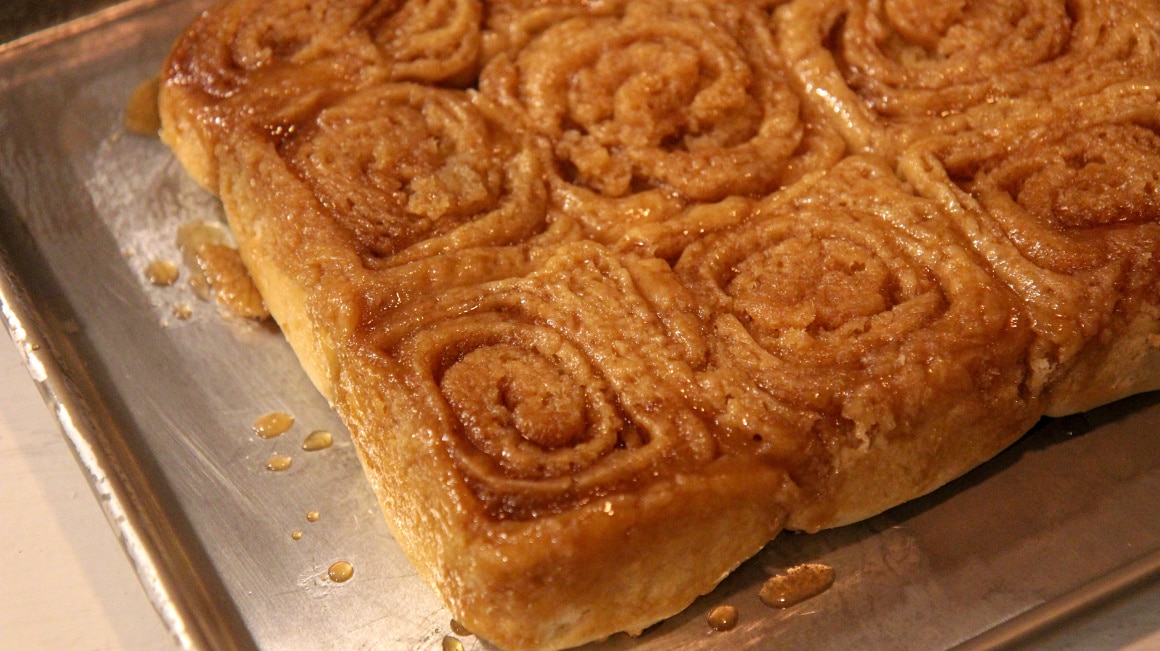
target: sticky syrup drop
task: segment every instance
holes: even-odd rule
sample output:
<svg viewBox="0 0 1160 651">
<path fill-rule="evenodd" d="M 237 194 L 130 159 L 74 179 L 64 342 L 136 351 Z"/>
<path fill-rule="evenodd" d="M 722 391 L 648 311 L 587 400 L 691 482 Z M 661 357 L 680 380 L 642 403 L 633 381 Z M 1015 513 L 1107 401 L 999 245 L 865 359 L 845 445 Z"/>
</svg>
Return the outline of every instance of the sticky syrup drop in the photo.
<svg viewBox="0 0 1160 651">
<path fill-rule="evenodd" d="M 336 583 L 342 583 L 349 580 L 353 576 L 354 570 L 353 566 L 348 561 L 337 561 L 328 568 L 328 576 L 330 580 Z"/>
<path fill-rule="evenodd" d="M 158 98 L 160 86 L 160 79 L 155 76 L 137 85 L 125 107 L 124 123 L 127 130 L 133 133 L 156 136 L 161 127 L 161 123 L 158 105 Z"/>
<path fill-rule="evenodd" d="M 450 628 L 453 633 L 460 636 L 468 636 L 472 635 L 471 631 L 459 621 L 453 618 L 450 622 Z"/>
<path fill-rule="evenodd" d="M 198 260 L 198 252 L 205 246 L 209 244 L 228 244 L 232 241 L 228 231 L 221 223 L 214 221 L 190 221 L 179 226 L 176 237 L 176 243 L 182 254 L 183 263 L 190 274 L 189 284 L 196 296 L 201 300 L 205 301 L 210 298 L 210 281 L 206 276 Z"/>
<path fill-rule="evenodd" d="M 333 438 L 330 432 L 323 430 L 316 430 L 307 436 L 302 445 L 303 451 L 316 451 L 325 449 L 331 447 L 333 443 Z"/>
<path fill-rule="evenodd" d="M 759 597 L 766 605 L 778 608 L 787 608 L 823 593 L 833 584 L 835 577 L 833 568 L 820 564 L 804 564 L 787 569 L 783 574 L 776 575 L 767 580 L 761 589 Z"/>
<path fill-rule="evenodd" d="M 738 619 L 738 611 L 733 605 L 721 605 L 711 610 L 707 618 L 709 626 L 715 631 L 722 632 L 731 630 L 736 626 Z"/>
<path fill-rule="evenodd" d="M 260 417 L 253 422 L 253 431 L 261 438 L 273 438 L 281 435 L 290 429 L 294 422 L 294 416 L 283 412 L 271 412 Z"/>
<path fill-rule="evenodd" d="M 179 272 L 177 265 L 167 260 L 157 260 L 150 263 L 145 270 L 145 275 L 148 281 L 155 286 L 164 287 L 170 286 L 174 284 L 178 278 Z"/>
</svg>

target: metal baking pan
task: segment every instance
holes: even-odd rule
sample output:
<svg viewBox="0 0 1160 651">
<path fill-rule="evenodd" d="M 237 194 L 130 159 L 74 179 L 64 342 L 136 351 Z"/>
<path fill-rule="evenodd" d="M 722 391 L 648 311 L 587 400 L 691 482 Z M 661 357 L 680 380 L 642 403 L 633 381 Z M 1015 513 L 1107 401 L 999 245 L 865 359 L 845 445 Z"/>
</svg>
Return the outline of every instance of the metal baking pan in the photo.
<svg viewBox="0 0 1160 651">
<path fill-rule="evenodd" d="M 0 7 L 0 43 L 5 43 L 63 22 L 91 14 L 102 8 L 116 4 L 119 0 L 5 0 Z"/>
<path fill-rule="evenodd" d="M 154 260 L 178 261 L 177 228 L 194 220 L 221 220 L 219 202 L 193 183 L 157 138 L 130 134 L 123 127 L 124 107 L 136 85 L 156 74 L 172 40 L 209 0 L 133 0 L 88 14 L 79 20 L 0 45 L 0 297 L 4 318 L 162 618 L 184 646 L 197 648 L 342 649 L 441 649 L 451 617 L 410 566 L 389 533 L 343 427 L 308 381 L 277 330 L 230 317 L 198 298 L 184 282 L 160 288 L 145 281 L 145 267 Z M 1133 398 L 1081 416 L 1046 421 L 1004 454 L 941 490 L 861 524 L 813 535 L 783 535 L 690 609 L 634 638 L 615 636 L 598 649 L 808 648 L 812 649 L 992 647 L 1020 641 L 1126 590 L 1160 581 L 1160 394 Z M 782 612 L 762 605 L 756 594 L 766 575 L 805 560 L 835 567 L 837 583 L 823 595 Z M 273 410 L 292 413 L 296 426 L 280 438 L 260 439 L 250 431 L 254 419 Z M 711 633 L 705 613 L 724 602 L 741 611 L 738 627 L 726 633 Z M 310 454 L 299 450 L 304 435 L 317 428 L 334 432 L 334 447 Z M 354 565 L 354 578 L 340 585 L 326 579 L 327 567 L 339 559 Z M 286 472 L 268 472 L 265 461 L 277 452 L 295 459 Z M 462 637 L 467 649 L 487 648 L 477 638 Z M 185 320 L 173 313 L 180 304 L 194 307 Z"/>
</svg>

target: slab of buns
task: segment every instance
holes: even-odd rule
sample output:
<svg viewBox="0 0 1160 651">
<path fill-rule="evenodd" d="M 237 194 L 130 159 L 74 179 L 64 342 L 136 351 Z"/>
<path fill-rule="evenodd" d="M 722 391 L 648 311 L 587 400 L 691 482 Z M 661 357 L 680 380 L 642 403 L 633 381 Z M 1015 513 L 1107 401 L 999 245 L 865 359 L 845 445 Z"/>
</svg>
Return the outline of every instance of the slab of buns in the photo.
<svg viewBox="0 0 1160 651">
<path fill-rule="evenodd" d="M 178 40 L 163 70 L 162 137 L 193 177 L 220 196 L 249 271 L 309 376 L 348 424 L 371 484 L 402 547 L 460 622 L 502 649 L 559 649 L 646 627 L 686 607 L 786 528 L 811 531 L 857 521 L 930 491 L 994 456 L 1045 415 L 1064 415 L 1160 387 L 1160 4 L 1154 1 L 682 0 L 228 0 L 201 15 Z"/>
</svg>

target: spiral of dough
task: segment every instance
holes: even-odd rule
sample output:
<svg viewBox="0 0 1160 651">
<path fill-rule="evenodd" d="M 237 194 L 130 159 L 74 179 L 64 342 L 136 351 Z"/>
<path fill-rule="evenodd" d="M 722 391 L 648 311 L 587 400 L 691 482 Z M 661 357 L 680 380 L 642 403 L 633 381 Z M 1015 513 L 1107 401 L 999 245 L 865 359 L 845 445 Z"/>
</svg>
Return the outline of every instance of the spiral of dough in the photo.
<svg viewBox="0 0 1160 651">
<path fill-rule="evenodd" d="M 816 166 L 815 154 L 831 163 L 841 152 L 826 148 L 803 121 L 800 102 L 788 84 L 768 26 L 768 16 L 751 3 L 710 3 L 676 0 L 669 2 L 625 4 L 616 11 L 592 12 L 567 18 L 529 36 L 510 51 L 497 53 L 481 72 L 481 89 L 522 116 L 531 130 L 549 139 L 558 162 L 557 203 L 583 221 L 598 240 L 611 241 L 623 234 L 622 226 L 664 220 L 693 202 L 713 202 L 737 195 L 761 196 L 774 190 L 805 167 Z"/>
<path fill-rule="evenodd" d="M 479 0 L 439 0 L 432 2 L 393 0 L 239 0 L 219 3 L 215 10 L 204 12 L 177 41 L 165 63 L 160 101 L 163 120 L 162 138 L 175 149 L 186 166 L 201 184 L 216 192 L 218 182 L 217 143 L 251 124 L 270 128 L 292 124 L 333 101 L 335 97 L 371 85 L 397 80 L 448 86 L 467 86 L 476 76 L 479 58 L 481 9 Z"/>
<path fill-rule="evenodd" d="M 159 103 L 165 140 L 202 184 L 217 192 L 254 282 L 312 380 L 341 415 L 397 538 L 462 622 L 504 648 L 561 648 L 644 627 L 683 608 L 785 527 L 811 531 L 858 521 L 935 489 L 999 453 L 1045 414 L 1063 416 L 1160 385 L 1160 0 L 222 0 L 181 37 L 166 66 Z"/>
<path fill-rule="evenodd" d="M 546 200 L 542 156 L 522 138 L 504 129 L 496 118 L 464 92 L 406 83 L 377 85 L 354 93 L 321 111 L 315 119 L 283 129 L 278 149 L 295 175 L 306 185 L 337 226 L 352 234 L 369 269 L 395 265 L 438 253 L 481 246 L 498 246 L 521 242 L 545 228 Z"/>
<path fill-rule="evenodd" d="M 1014 97 L 1080 96 L 1119 81 L 1150 78 L 1160 60 L 1156 30 L 1160 14 L 1154 3 L 1128 3 L 1099 0 L 988 0 L 970 3 L 958 0 L 828 0 L 821 2 L 797 2 L 782 8 L 779 19 L 782 48 L 787 58 L 794 60 L 796 73 L 813 98 L 836 115 L 857 147 L 867 148 L 872 130 L 886 122 L 914 137 L 933 128 L 947 128 L 946 118 L 980 105 Z"/>
<path fill-rule="evenodd" d="M 245 0 L 224 5 L 218 11 L 205 14 L 180 41 L 178 50 L 197 54 L 174 59 L 184 78 L 215 97 L 226 98 L 243 91 L 247 85 L 264 85 L 270 72 L 288 68 L 300 76 L 310 70 L 325 71 L 343 82 L 386 79 L 437 83 L 473 77 L 478 60 L 481 10 L 478 0 L 440 0 L 432 2 L 389 0 L 357 0 L 350 2 L 303 0 Z"/>
<path fill-rule="evenodd" d="M 715 324 L 717 360 L 743 369 L 749 379 L 784 403 L 837 415 L 855 422 L 860 437 L 877 425 L 887 428 L 922 408 L 921 401 L 931 385 L 940 383 L 947 395 L 986 395 L 971 377 L 951 368 L 948 360 L 976 370 L 1001 359 L 1009 364 L 1021 354 L 1002 340 L 1020 341 L 1014 304 L 965 243 L 945 230 L 934 204 L 907 193 L 893 174 L 879 163 L 850 158 L 811 187 L 795 187 L 791 197 L 775 196 L 749 219 L 729 230 L 706 237 L 687 248 L 675 269 Z M 1004 381 L 1017 386 L 1022 374 L 1018 371 Z"/>
<path fill-rule="evenodd" d="M 591 498 L 621 490 L 648 474 L 667 475 L 710 460 L 718 453 L 714 439 L 678 390 L 692 385 L 690 375 L 672 360 L 679 357 L 650 307 L 635 292 L 631 274 L 588 244 L 566 249 L 527 278 L 452 290 L 394 313 L 376 328 L 375 345 L 400 364 L 402 379 L 420 395 L 423 404 L 437 414 L 449 455 L 493 517 L 523 519 L 538 513 L 570 508 Z"/>
<path fill-rule="evenodd" d="M 1160 89 L 1146 84 L 1119 84 L 1082 100 L 1002 112 L 991 121 L 1000 126 L 983 134 L 935 139 L 918 145 L 903 158 L 901 170 L 919 191 L 945 202 L 959 227 L 989 261 L 995 274 L 1022 296 L 1033 316 L 1035 330 L 1046 339 L 1035 353 L 1041 385 L 1098 333 L 1125 296 L 1155 295 L 1150 266 L 1160 250 Z"/>
<path fill-rule="evenodd" d="M 1099 124 L 1061 135 L 1058 140 L 1044 145 L 1021 149 L 981 170 L 966 187 L 1027 258 L 1039 266 L 1072 276 L 1116 257 L 1109 248 L 1126 245 L 1124 238 L 1133 225 L 1160 222 L 1160 134 L 1151 128 L 1135 124 Z"/>
</svg>

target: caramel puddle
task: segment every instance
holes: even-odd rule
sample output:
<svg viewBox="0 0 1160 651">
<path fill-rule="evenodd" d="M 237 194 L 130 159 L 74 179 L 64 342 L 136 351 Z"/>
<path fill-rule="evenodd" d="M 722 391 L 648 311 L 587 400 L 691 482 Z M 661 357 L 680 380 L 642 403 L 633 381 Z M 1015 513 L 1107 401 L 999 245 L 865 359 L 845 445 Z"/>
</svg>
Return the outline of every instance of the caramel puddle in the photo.
<svg viewBox="0 0 1160 651">
<path fill-rule="evenodd" d="M 766 605 L 778 608 L 787 608 L 821 594 L 833 584 L 835 576 L 833 568 L 820 564 L 804 564 L 787 569 L 783 574 L 776 575 L 767 580 L 761 589 L 759 597 Z"/>
</svg>

